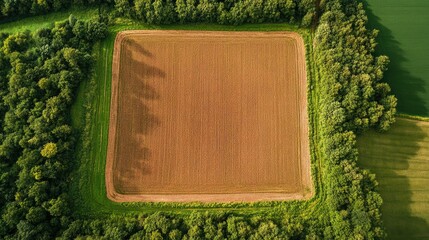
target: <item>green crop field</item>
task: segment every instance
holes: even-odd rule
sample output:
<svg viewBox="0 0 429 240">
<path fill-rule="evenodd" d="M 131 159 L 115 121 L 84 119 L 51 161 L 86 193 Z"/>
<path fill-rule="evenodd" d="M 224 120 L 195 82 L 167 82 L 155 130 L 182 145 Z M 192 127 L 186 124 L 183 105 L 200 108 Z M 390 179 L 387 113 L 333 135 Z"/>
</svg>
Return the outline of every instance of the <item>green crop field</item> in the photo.
<svg viewBox="0 0 429 240">
<path fill-rule="evenodd" d="M 379 44 L 378 49 L 379 53 L 385 54 L 390 57 L 391 62 L 385 76 L 385 80 L 389 83 L 398 98 L 398 111 L 412 115 L 429 116 L 429 60 L 428 56 L 429 50 L 429 45 L 427 40 L 429 35 L 429 1 L 425 0 L 366 0 L 367 4 L 367 11 L 370 26 L 380 30 L 378 40 Z"/>
<path fill-rule="evenodd" d="M 383 214 L 383 219 L 389 239 L 429 239 L 429 122 L 399 118 L 396 124 L 388 132 L 383 134 L 371 132 L 365 134 L 359 139 L 360 165 L 376 174 L 384 204 L 382 208 Z M 392 0 L 386 1 L 366 0 L 370 26 L 380 30 L 378 40 L 379 44 L 378 53 L 389 55 L 391 62 L 384 78 L 391 86 L 398 99 L 398 111 L 407 114 L 425 116 L 429 116 L 429 71 L 427 54 L 429 50 L 427 42 L 429 19 L 429 1 L 423 0 Z"/>
<path fill-rule="evenodd" d="M 386 133 L 381 133 L 370 132 L 363 135 L 359 140 L 360 165 L 365 168 L 369 169 L 376 174 L 379 185 L 380 192 L 384 201 L 382 208 L 383 216 L 383 220 L 390 240 L 391 239 L 429 239 L 429 122 L 398 118 L 396 124 Z"/>
</svg>

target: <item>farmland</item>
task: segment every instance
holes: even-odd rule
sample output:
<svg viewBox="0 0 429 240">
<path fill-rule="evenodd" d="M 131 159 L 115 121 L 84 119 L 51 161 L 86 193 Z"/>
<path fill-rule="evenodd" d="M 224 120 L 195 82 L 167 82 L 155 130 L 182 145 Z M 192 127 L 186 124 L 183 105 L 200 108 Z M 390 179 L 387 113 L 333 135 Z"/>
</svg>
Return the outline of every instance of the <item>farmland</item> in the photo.
<svg viewBox="0 0 429 240">
<path fill-rule="evenodd" d="M 240 26 L 223 26 L 212 24 L 199 24 L 173 25 L 158 27 L 149 26 L 131 21 L 125 21 L 110 28 L 108 37 L 95 46 L 94 53 L 97 59 L 96 71 L 93 77 L 79 88 L 76 104 L 72 107 L 73 118 L 77 128 L 84 126 L 81 142 L 82 146 L 78 154 L 80 161 L 79 170 L 72 174 L 74 179 L 80 179 L 72 184 L 72 194 L 75 198 L 75 210 L 84 216 L 89 213 L 94 214 L 127 213 L 140 212 L 173 211 L 181 213 L 188 213 L 194 210 L 222 209 L 244 213 L 266 212 L 268 205 L 271 210 L 281 206 L 274 207 L 272 202 L 261 202 L 251 205 L 244 203 L 212 203 L 208 206 L 194 203 L 182 204 L 171 204 L 131 203 L 119 203 L 110 200 L 107 196 L 105 181 L 105 173 L 108 139 L 109 119 L 111 97 L 112 63 L 115 38 L 118 32 L 129 30 L 193 30 L 226 31 L 259 31 L 263 29 L 267 31 L 297 31 L 303 36 L 306 43 L 310 41 L 310 36 L 307 31 L 288 24 L 248 24 Z M 307 202 L 314 204 L 320 200 L 316 199 Z M 308 65 L 311 61 L 306 63 L 310 70 L 312 65 Z M 312 55 L 306 55 L 307 60 Z M 316 172 L 313 167 L 312 174 Z M 307 50 L 307 54 L 312 52 Z M 312 161 L 317 160 L 312 157 Z"/>
<path fill-rule="evenodd" d="M 429 10 L 429 1 L 423 0 L 391 0 L 387 1 L 373 0 L 366 0 L 370 26 L 380 30 L 378 41 L 379 42 L 378 53 L 389 55 L 391 62 L 389 65 L 389 69 L 385 74 L 385 79 L 389 83 L 398 99 L 398 111 L 407 114 L 425 116 L 429 116 L 429 71 L 427 54 L 429 51 L 429 45 L 427 41 L 429 33 L 429 16 L 427 13 Z"/>
<path fill-rule="evenodd" d="M 376 174 L 379 184 L 380 192 L 384 201 L 382 209 L 383 213 L 383 218 L 389 239 L 427 239 L 429 236 L 429 165 L 429 122 L 399 118 L 396 123 L 388 133 L 381 133 L 371 132 L 363 135 L 359 140 L 360 164 L 365 168 L 369 169 Z"/>
<path fill-rule="evenodd" d="M 396 99 L 383 79 L 389 59 L 375 54 L 375 37 L 367 27 L 366 13 L 359 1 L 209 0 L 184 1 L 134 0 L 73 1 L 73 8 L 70 1 L 35 1 L 18 0 L 0 2 L 0 66 L 0 239 L 323 239 L 383 239 L 385 235 L 380 208 L 383 200 L 378 192 L 376 178 L 358 165 L 357 135 L 370 129 L 388 130 L 395 119 Z M 210 31 L 250 31 L 245 33 L 232 32 L 223 34 L 248 34 L 246 38 L 235 41 L 234 49 L 228 40 L 222 47 L 212 39 L 194 43 L 188 39 L 194 47 L 169 47 L 165 38 L 152 44 L 146 39 L 124 40 L 124 69 L 122 83 L 115 86 L 113 66 L 120 66 L 113 59 L 115 36 L 123 30 L 200 30 L 203 35 Z M 305 189 L 297 176 L 305 170 L 300 163 L 298 145 L 305 145 L 297 129 L 304 129 L 298 113 L 301 106 L 308 111 L 308 140 L 313 194 L 308 198 L 249 199 L 242 196 L 243 192 L 254 194 L 287 194 Z M 108 198 L 109 176 L 116 181 L 116 189 L 121 194 L 160 195 L 170 191 L 169 195 L 241 194 L 240 199 L 227 198 L 186 202 L 165 202 L 161 199 L 135 199 L 131 202 Z M 257 36 L 268 34 L 284 34 L 285 30 L 303 37 L 305 55 L 306 81 L 300 87 L 292 80 L 303 68 L 298 68 L 300 60 L 290 61 L 295 53 L 290 43 L 279 43 L 277 38 L 267 41 Z M 116 111 L 131 118 L 117 117 L 117 140 L 108 130 Z M 116 148 L 125 157 L 115 166 L 108 152 Z M 261 62 L 247 49 L 260 40 Z M 204 61 L 212 63 L 214 59 L 222 59 L 239 71 L 234 71 L 220 63 L 203 65 Z M 195 69 L 179 67 L 191 64 L 213 74 L 195 74 Z M 173 184 L 153 188 L 143 180 Z M 128 95 L 115 94 L 111 99 L 111 92 L 128 88 Z M 210 59 L 195 53 L 202 49 L 203 44 Z M 307 106 L 296 96 L 306 92 Z M 251 117 L 245 119 L 240 116 L 240 107 Z M 234 62 L 248 62 L 246 70 Z M 189 52 L 198 57 L 199 62 L 185 55 Z M 244 159 L 250 159 L 260 164 L 257 168 Z M 213 142 L 211 133 L 223 140 Z M 168 119 L 180 118 L 176 126 Z M 246 168 L 252 172 L 247 175 L 239 173 Z M 193 97 L 200 99 L 200 103 L 189 101 Z M 234 157 L 242 162 L 225 161 Z M 262 76 L 270 79 L 261 78 L 265 84 L 255 81 Z M 106 167 L 112 169 L 112 174 L 106 174 Z M 130 182 L 132 177 L 142 184 Z M 242 56 L 255 57 L 252 61 Z"/>
<path fill-rule="evenodd" d="M 275 33 L 156 31 L 127 31 L 118 34 L 115 46 L 113 74 L 111 114 L 106 174 L 108 196 L 115 201 L 143 200 L 174 201 L 206 201 L 263 200 L 301 198 L 310 193 L 310 185 L 306 83 L 304 44 L 302 38 L 295 33 L 279 32 Z"/>
<path fill-rule="evenodd" d="M 380 184 L 379 188 L 384 201 L 383 210 L 383 218 L 389 238 L 396 239 L 427 239 L 429 235 L 429 202 L 428 198 L 429 188 L 429 181 L 427 177 L 429 168 L 429 125 L 427 121 L 400 119 L 389 132 L 384 134 L 370 133 L 366 134 L 359 140 L 360 150 L 360 164 L 375 173 Z M 369 25 L 380 30 L 378 53 L 387 54 L 390 58 L 389 70 L 385 74 L 385 78 L 398 98 L 398 111 L 412 115 L 429 116 L 429 70 L 427 63 L 427 54 L 429 47 L 427 43 L 429 18 L 427 12 L 429 8 L 429 2 L 422 0 L 396 0 L 386 1 L 366 0 L 368 9 Z"/>
</svg>

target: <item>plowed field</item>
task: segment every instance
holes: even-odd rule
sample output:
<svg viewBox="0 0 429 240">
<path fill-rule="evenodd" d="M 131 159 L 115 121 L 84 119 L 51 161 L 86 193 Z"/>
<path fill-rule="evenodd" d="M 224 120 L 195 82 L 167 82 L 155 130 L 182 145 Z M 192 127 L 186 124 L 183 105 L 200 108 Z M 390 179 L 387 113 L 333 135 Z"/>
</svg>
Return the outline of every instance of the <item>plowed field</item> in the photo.
<svg viewBox="0 0 429 240">
<path fill-rule="evenodd" d="M 115 44 L 113 63 L 112 95 L 106 173 L 107 196 L 114 201 L 244 201 L 281 200 L 305 198 L 311 195 L 310 165 L 308 133 L 305 56 L 303 39 L 297 34 L 286 32 L 222 32 L 178 31 L 126 31 L 118 34 Z"/>
</svg>

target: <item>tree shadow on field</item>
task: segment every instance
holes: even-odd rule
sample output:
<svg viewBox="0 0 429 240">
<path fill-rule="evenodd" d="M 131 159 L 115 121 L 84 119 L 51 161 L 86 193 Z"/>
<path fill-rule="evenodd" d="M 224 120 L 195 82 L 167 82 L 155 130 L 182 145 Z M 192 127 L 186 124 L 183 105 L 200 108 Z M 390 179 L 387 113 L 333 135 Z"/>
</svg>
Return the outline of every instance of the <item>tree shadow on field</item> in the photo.
<svg viewBox="0 0 429 240">
<path fill-rule="evenodd" d="M 122 146 L 129 151 L 124 150 L 124 156 L 129 163 L 122 167 L 122 173 L 126 179 L 136 179 L 135 183 L 128 182 L 130 189 L 138 188 L 139 183 L 138 178 L 143 175 L 152 173 L 151 166 L 151 151 L 145 142 L 147 136 L 149 135 L 160 126 L 161 121 L 151 110 L 153 101 L 160 101 L 160 96 L 155 87 L 151 86 L 149 82 L 158 81 L 163 81 L 166 75 L 164 71 L 146 62 L 147 58 L 156 59 L 153 54 L 138 44 L 133 40 L 125 42 L 130 45 L 123 48 L 125 57 L 130 58 L 130 67 L 127 67 L 126 79 L 121 79 L 124 85 L 123 89 L 125 89 L 128 106 L 123 106 L 127 112 L 125 117 L 130 118 L 124 121 L 132 126 L 128 127 L 132 132 L 125 134 L 130 137 L 127 140 L 126 146 Z"/>
<path fill-rule="evenodd" d="M 392 89 L 392 91 L 398 99 L 398 103 L 397 108 L 399 112 L 401 112 L 413 115 L 428 116 L 429 114 L 429 109 L 425 106 L 424 101 L 420 96 L 428 93 L 429 89 L 425 89 L 425 82 L 423 79 L 413 76 L 404 66 L 404 64 L 412 60 L 405 57 L 406 55 L 401 46 L 401 43 L 396 40 L 391 30 L 382 24 L 380 18 L 374 14 L 371 8 L 371 4 L 366 0 L 364 2 L 369 21 L 368 23 L 369 27 L 380 30 L 377 40 L 379 44 L 376 50 L 376 53 L 386 55 L 390 58 L 390 63 L 382 81 L 388 82 Z"/>
<path fill-rule="evenodd" d="M 144 56 L 151 58 L 154 58 L 154 56 L 151 52 L 146 49 L 133 38 L 129 38 L 127 42 L 127 43 L 133 50 L 134 51 L 138 53 L 139 55 Z"/>
<path fill-rule="evenodd" d="M 428 133 L 424 131 L 412 121 L 399 118 L 397 122 L 387 133 L 380 133 L 373 131 L 368 132 L 359 137 L 358 141 L 359 155 L 359 165 L 364 168 L 376 174 L 376 178 L 379 184 L 379 192 L 383 200 L 383 204 L 381 208 L 382 214 L 382 218 L 387 234 L 387 239 L 424 239 L 429 237 L 429 226 L 425 219 L 414 216 L 411 207 L 419 193 L 410 183 L 410 178 L 407 174 L 412 171 L 410 164 L 420 149 L 423 140 L 428 137 Z"/>
</svg>

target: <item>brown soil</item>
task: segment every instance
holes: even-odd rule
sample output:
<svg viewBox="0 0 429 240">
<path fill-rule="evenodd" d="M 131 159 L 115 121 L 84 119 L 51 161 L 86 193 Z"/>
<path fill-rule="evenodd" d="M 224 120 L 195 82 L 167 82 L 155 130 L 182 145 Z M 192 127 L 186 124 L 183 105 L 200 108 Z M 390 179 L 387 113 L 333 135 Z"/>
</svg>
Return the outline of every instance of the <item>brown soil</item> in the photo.
<svg viewBox="0 0 429 240">
<path fill-rule="evenodd" d="M 288 32 L 212 32 L 190 31 L 126 31 L 118 34 L 116 38 L 113 61 L 112 95 L 106 173 L 106 185 L 108 198 L 116 202 L 132 201 L 217 201 L 222 202 L 302 199 L 312 196 L 308 131 L 305 56 L 303 39 L 297 34 Z"/>
</svg>

